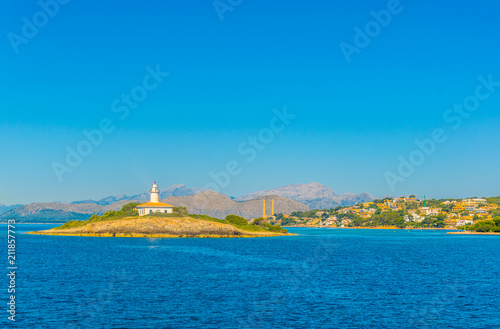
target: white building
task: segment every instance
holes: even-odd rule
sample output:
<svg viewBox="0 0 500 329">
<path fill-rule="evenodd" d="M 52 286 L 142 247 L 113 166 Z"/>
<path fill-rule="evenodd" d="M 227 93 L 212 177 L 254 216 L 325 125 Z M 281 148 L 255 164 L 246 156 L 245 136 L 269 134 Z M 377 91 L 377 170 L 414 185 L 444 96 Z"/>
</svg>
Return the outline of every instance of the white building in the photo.
<svg viewBox="0 0 500 329">
<path fill-rule="evenodd" d="M 157 212 L 164 213 L 173 213 L 173 206 L 168 204 L 163 203 L 159 201 L 159 190 L 157 185 L 155 181 L 151 189 L 150 194 L 150 202 L 138 205 L 136 208 L 139 212 L 139 216 L 142 216 Z"/>
<path fill-rule="evenodd" d="M 473 224 L 473 221 L 471 220 L 465 220 L 461 219 L 463 220 L 459 220 L 456 222 L 456 226 L 462 226 L 469 225 Z"/>
<path fill-rule="evenodd" d="M 421 222 L 426 218 L 424 217 L 423 217 L 417 214 L 414 214 L 412 217 L 414 222 L 420 223 Z"/>
<path fill-rule="evenodd" d="M 470 198 L 472 199 L 463 199 L 462 201 L 469 204 L 469 205 L 478 204 L 482 204 L 486 205 L 488 203 L 486 199 L 474 198 Z"/>
<path fill-rule="evenodd" d="M 419 209 L 421 213 L 427 216 L 435 216 L 439 215 L 441 209 L 439 208 L 421 207 Z"/>
</svg>

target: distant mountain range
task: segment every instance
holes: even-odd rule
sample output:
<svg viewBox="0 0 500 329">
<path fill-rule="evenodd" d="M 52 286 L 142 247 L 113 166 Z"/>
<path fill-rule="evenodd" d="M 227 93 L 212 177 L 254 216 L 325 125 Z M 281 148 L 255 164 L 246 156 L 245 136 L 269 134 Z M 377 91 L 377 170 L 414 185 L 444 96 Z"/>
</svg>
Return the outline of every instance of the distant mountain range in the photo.
<svg viewBox="0 0 500 329">
<path fill-rule="evenodd" d="M 275 199 L 275 213 L 281 213 L 288 214 L 295 211 L 304 211 L 310 209 L 321 209 L 352 205 L 374 199 L 366 193 L 358 194 L 346 194 L 338 195 L 331 189 L 318 183 L 309 183 L 284 186 L 274 189 L 257 192 L 234 199 L 212 191 L 199 191 L 181 184 L 172 186 L 160 192 L 160 197 L 164 202 L 177 206 L 186 206 L 189 212 L 195 214 L 204 214 L 223 219 L 227 214 L 233 214 L 248 218 L 256 218 L 262 216 L 262 200 L 267 199 L 267 213 L 271 215 L 271 199 Z M 12 218 L 16 218 L 18 222 L 31 222 L 35 223 L 50 222 L 64 222 L 75 219 L 80 220 L 88 219 L 92 214 L 101 214 L 111 210 L 119 210 L 125 204 L 131 202 L 143 202 L 149 200 L 149 192 L 131 196 L 121 195 L 110 196 L 96 201 L 92 200 L 85 200 L 68 203 L 34 203 L 27 205 L 20 205 L 6 206 L 0 203 L 0 222 Z"/>
<path fill-rule="evenodd" d="M 132 201 L 130 200 L 142 201 L 146 201 L 150 199 L 149 191 L 144 193 L 131 196 L 121 195 L 110 196 L 96 201 L 92 200 L 88 200 L 76 201 L 70 203 L 74 204 L 91 203 L 101 205 L 109 205 L 121 201 L 125 200 Z M 187 196 L 192 195 L 197 193 L 197 190 L 187 187 L 183 184 L 176 184 L 178 185 L 173 185 L 168 188 L 160 192 L 160 198 L 163 199 L 172 196 Z"/>
<path fill-rule="evenodd" d="M 366 193 L 358 194 L 347 193 L 347 194 L 338 195 L 331 189 L 324 185 L 317 183 L 311 183 L 307 184 L 301 184 L 289 185 L 269 190 L 260 191 L 242 196 L 236 199 L 236 201 L 244 201 L 254 199 L 254 198 L 266 195 L 277 195 L 297 201 L 306 205 L 311 209 L 325 209 L 334 208 L 340 206 L 350 206 L 362 202 L 372 201 L 374 198 L 370 195 Z"/>
<path fill-rule="evenodd" d="M 190 213 L 197 214 L 205 214 L 217 218 L 224 218 L 228 215 L 233 214 L 249 219 L 262 217 L 263 213 L 263 200 L 266 199 L 266 214 L 271 216 L 272 198 L 275 202 L 275 213 L 289 214 L 295 211 L 304 211 L 309 210 L 309 207 L 296 201 L 276 195 L 274 196 L 263 196 L 241 202 L 232 200 L 231 198 L 213 191 L 205 191 L 189 196 L 171 196 L 161 201 L 176 206 L 180 206 L 187 207 Z"/>
<path fill-rule="evenodd" d="M 10 219 L 16 219 L 16 221 L 20 223 L 24 222 L 39 223 L 62 223 L 71 220 L 86 220 L 93 214 L 102 214 L 111 210 L 119 210 L 125 204 L 129 203 L 129 200 L 121 200 L 121 201 L 105 206 L 92 203 L 71 204 L 57 203 L 34 203 L 18 207 L 0 215 L 0 222 L 4 222 Z"/>
<path fill-rule="evenodd" d="M 0 215 L 7 212 L 11 210 L 19 207 L 23 205 L 20 204 L 14 205 L 10 205 L 8 206 L 0 203 Z"/>
</svg>

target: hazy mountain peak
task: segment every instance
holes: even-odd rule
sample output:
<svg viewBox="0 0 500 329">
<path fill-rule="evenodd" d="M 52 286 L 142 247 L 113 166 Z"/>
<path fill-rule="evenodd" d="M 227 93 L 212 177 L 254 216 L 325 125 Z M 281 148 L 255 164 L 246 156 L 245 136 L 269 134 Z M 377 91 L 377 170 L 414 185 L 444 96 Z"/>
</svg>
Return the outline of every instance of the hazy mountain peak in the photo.
<svg viewBox="0 0 500 329">
<path fill-rule="evenodd" d="M 223 194 L 210 190 L 205 190 L 194 195 L 186 196 L 171 196 L 161 201 L 176 206 L 180 206 L 187 207 L 189 212 L 195 214 L 204 214 L 218 218 L 223 218 L 230 214 L 241 216 L 247 219 L 261 217 L 263 208 L 262 199 L 269 200 L 269 205 L 266 209 L 268 215 L 271 215 L 271 198 L 275 199 L 275 213 L 280 213 L 289 214 L 294 211 L 304 211 L 309 209 L 307 206 L 296 201 L 280 196 L 262 196 L 254 199 L 238 202 Z"/>
<path fill-rule="evenodd" d="M 242 196 L 236 199 L 238 201 L 243 201 L 257 198 L 257 197 L 265 195 L 279 195 L 305 204 L 312 209 L 320 209 L 336 207 L 342 205 L 350 205 L 374 199 L 366 193 L 358 194 L 349 193 L 349 194 L 338 195 L 330 188 L 322 184 L 313 181 L 312 183 L 287 185 L 273 189 L 261 191 Z"/>
<path fill-rule="evenodd" d="M 71 203 L 74 204 L 91 203 L 101 205 L 110 205 L 120 201 L 127 200 L 146 201 L 150 199 L 149 188 L 146 191 L 140 194 L 129 196 L 122 194 L 114 195 L 106 197 L 96 201 L 92 200 L 87 200 L 75 201 Z M 160 198 L 166 198 L 170 196 L 183 196 L 192 195 L 197 192 L 195 189 L 187 187 L 183 184 L 174 184 L 165 189 L 160 189 Z"/>
<path fill-rule="evenodd" d="M 296 184 L 288 185 L 268 190 L 256 192 L 239 197 L 237 200 L 242 201 L 252 199 L 264 195 L 277 195 L 293 199 L 307 199 L 321 197 L 333 197 L 337 195 L 334 191 L 326 186 L 315 182 L 304 184 Z"/>
<path fill-rule="evenodd" d="M 17 208 L 22 206 L 21 204 L 11 205 L 7 205 L 0 203 L 0 215 L 4 213 L 9 212 L 9 211 Z"/>
</svg>

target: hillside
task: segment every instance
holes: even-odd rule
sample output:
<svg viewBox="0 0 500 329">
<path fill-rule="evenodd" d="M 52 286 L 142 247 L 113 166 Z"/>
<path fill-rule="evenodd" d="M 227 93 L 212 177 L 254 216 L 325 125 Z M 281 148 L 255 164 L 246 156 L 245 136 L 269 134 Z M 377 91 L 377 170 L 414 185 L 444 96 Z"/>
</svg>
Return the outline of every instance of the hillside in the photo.
<svg viewBox="0 0 500 329">
<path fill-rule="evenodd" d="M 500 196 L 496 196 L 498 197 L 494 197 L 486 198 L 489 204 L 490 203 L 495 204 L 500 206 Z"/>
<path fill-rule="evenodd" d="M 49 235 L 82 236 L 115 237 L 238 237 L 256 237 L 288 235 L 287 231 L 278 226 L 271 225 L 259 220 L 250 225 L 245 219 L 233 215 L 227 216 L 225 220 L 216 219 L 205 215 L 197 215 L 176 213 L 170 214 L 157 213 L 141 217 L 137 216 L 137 212 L 134 208 L 138 204 L 127 204 L 119 211 L 112 211 L 100 216 L 92 216 L 88 221 L 70 221 L 61 226 L 49 230 L 30 232 L 30 234 Z"/>
<path fill-rule="evenodd" d="M 8 205 L 7 205 L 0 203 L 0 215 L 7 212 L 11 210 L 22 206 L 22 204 Z"/>
<path fill-rule="evenodd" d="M 122 195 L 124 194 L 119 195 L 109 196 L 96 201 L 92 200 L 75 201 L 71 204 L 85 204 L 110 205 L 120 201 L 129 201 L 127 202 L 136 201 L 142 201 L 146 202 L 150 197 L 149 192 L 139 194 L 130 196 Z M 175 184 L 160 192 L 160 198 L 166 198 L 170 196 L 186 196 L 195 194 L 196 190 L 192 188 L 187 187 L 183 184 Z"/>
<path fill-rule="evenodd" d="M 176 206 L 180 206 L 188 208 L 189 212 L 195 214 L 202 214 L 218 218 L 224 218 L 228 215 L 232 214 L 240 216 L 247 219 L 262 217 L 262 211 L 263 199 L 266 199 L 266 206 L 267 214 L 271 216 L 271 200 L 275 199 L 275 213 L 289 214 L 295 211 L 304 211 L 309 210 L 307 206 L 296 201 L 279 196 L 266 196 L 242 202 L 235 201 L 225 195 L 217 193 L 213 191 L 205 191 L 191 196 L 177 197 L 171 196 L 161 201 Z"/>
<path fill-rule="evenodd" d="M 366 193 L 358 194 L 347 193 L 347 194 L 338 195 L 331 189 L 324 185 L 317 183 L 309 183 L 307 184 L 299 184 L 289 185 L 269 190 L 261 191 L 242 196 L 236 199 L 238 201 L 245 201 L 266 195 L 277 195 L 297 201 L 306 205 L 311 209 L 325 209 L 334 208 L 338 206 L 350 206 L 359 203 L 373 200 L 373 197 Z"/>
<path fill-rule="evenodd" d="M 91 203 L 72 204 L 56 203 L 33 203 L 19 207 L 0 215 L 0 222 L 5 222 L 9 219 L 15 219 L 19 223 L 27 222 L 34 223 L 46 223 L 50 222 L 59 223 L 63 223 L 69 220 L 84 220 L 89 219 L 92 214 L 102 214 L 111 210 L 119 210 L 125 204 L 131 202 L 127 200 L 123 200 L 110 205 L 103 206 Z"/>
</svg>

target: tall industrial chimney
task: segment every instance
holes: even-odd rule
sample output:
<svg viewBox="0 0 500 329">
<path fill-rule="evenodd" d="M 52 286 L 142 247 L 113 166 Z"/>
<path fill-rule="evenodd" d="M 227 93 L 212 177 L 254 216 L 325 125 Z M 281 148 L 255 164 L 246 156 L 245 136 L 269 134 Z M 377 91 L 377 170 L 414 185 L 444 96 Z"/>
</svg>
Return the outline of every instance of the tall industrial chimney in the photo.
<svg viewBox="0 0 500 329">
<path fill-rule="evenodd" d="M 266 201 L 267 200 L 263 199 L 263 217 L 265 220 L 266 216 Z"/>
</svg>

